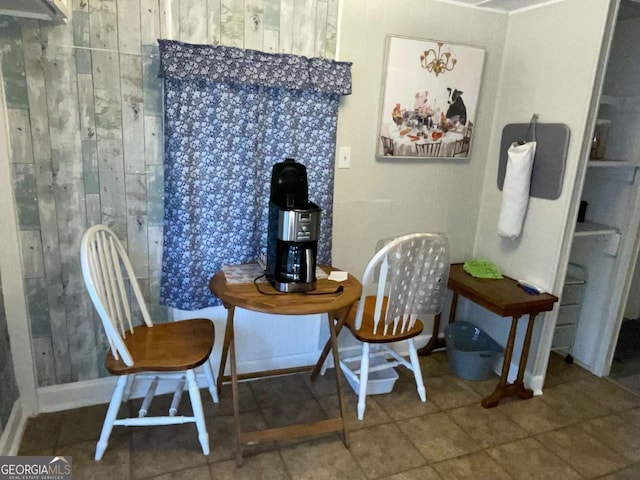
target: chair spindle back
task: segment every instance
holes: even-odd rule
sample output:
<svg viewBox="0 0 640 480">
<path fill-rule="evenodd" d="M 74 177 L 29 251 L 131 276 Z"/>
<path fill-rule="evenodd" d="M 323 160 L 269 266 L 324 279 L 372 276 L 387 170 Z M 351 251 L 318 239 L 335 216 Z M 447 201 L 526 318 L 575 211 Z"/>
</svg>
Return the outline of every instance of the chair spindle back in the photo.
<svg viewBox="0 0 640 480">
<path fill-rule="evenodd" d="M 81 265 L 88 292 L 99 315 L 108 338 L 113 355 L 117 360 L 121 356 L 126 365 L 132 366 L 134 361 L 123 340 L 127 329 L 133 334 L 132 310 L 126 286 L 127 279 L 144 321 L 147 326 L 152 327 L 152 323 L 132 267 L 125 250 L 118 238 L 109 228 L 103 225 L 95 225 L 87 230 L 81 240 Z"/>
<path fill-rule="evenodd" d="M 447 285 L 450 260 L 449 245 L 446 235 L 439 233 L 415 233 L 392 239 L 386 239 L 379 242 L 379 250 L 366 267 L 363 277 L 363 285 L 377 283 L 374 317 L 374 334 L 400 334 L 411 329 L 421 315 L 434 315 L 440 312 Z M 361 328 L 365 302 L 361 301 L 358 306 L 355 324 L 356 328 Z"/>
</svg>

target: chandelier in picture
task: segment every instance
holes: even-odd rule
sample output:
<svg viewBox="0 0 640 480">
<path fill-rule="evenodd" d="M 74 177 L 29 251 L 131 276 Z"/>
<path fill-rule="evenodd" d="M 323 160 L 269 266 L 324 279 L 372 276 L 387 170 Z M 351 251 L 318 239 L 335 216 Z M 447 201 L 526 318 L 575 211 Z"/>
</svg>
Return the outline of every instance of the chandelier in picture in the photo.
<svg viewBox="0 0 640 480">
<path fill-rule="evenodd" d="M 453 58 L 451 52 L 441 52 L 442 42 L 437 42 L 438 49 L 437 53 L 433 48 L 425 51 L 420 57 L 422 68 L 426 68 L 428 72 L 433 73 L 437 76 L 442 73 L 453 70 L 456 64 L 457 60 Z"/>
</svg>

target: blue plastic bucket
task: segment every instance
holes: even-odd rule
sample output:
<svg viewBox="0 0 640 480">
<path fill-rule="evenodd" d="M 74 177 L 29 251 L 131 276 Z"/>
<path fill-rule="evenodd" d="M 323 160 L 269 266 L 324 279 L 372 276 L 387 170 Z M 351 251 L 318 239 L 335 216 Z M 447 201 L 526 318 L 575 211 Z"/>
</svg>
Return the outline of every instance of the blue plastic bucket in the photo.
<svg viewBox="0 0 640 480">
<path fill-rule="evenodd" d="M 445 329 L 445 338 L 447 349 L 447 356 L 449 367 L 461 378 L 474 381 L 488 380 L 492 374 L 492 368 L 497 356 L 502 354 L 504 350 L 498 343 L 485 332 L 471 323 L 464 321 L 456 321 L 447 325 Z"/>
</svg>

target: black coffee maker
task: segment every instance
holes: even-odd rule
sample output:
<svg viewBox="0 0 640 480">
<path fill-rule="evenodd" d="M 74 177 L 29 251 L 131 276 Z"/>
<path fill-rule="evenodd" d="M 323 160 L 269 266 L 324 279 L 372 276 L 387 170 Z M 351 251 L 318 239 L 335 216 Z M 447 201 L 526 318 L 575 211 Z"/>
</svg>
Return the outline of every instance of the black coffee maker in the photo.
<svg viewBox="0 0 640 480">
<path fill-rule="evenodd" d="M 308 184 L 305 166 L 288 157 L 284 162 L 277 163 L 273 166 L 270 192 L 266 274 L 268 281 L 280 292 L 303 292 L 315 289 L 316 281 L 316 261 L 321 209 L 308 199 Z"/>
</svg>

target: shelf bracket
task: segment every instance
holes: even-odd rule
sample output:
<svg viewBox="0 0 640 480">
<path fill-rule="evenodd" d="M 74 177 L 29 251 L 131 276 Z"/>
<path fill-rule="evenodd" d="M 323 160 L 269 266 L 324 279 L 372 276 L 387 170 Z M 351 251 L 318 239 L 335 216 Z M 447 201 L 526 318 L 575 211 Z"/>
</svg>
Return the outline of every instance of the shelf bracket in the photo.
<svg viewBox="0 0 640 480">
<path fill-rule="evenodd" d="M 608 235 L 605 241 L 604 248 L 604 253 L 613 256 L 617 256 L 621 239 L 621 233 L 613 233 Z"/>
</svg>

